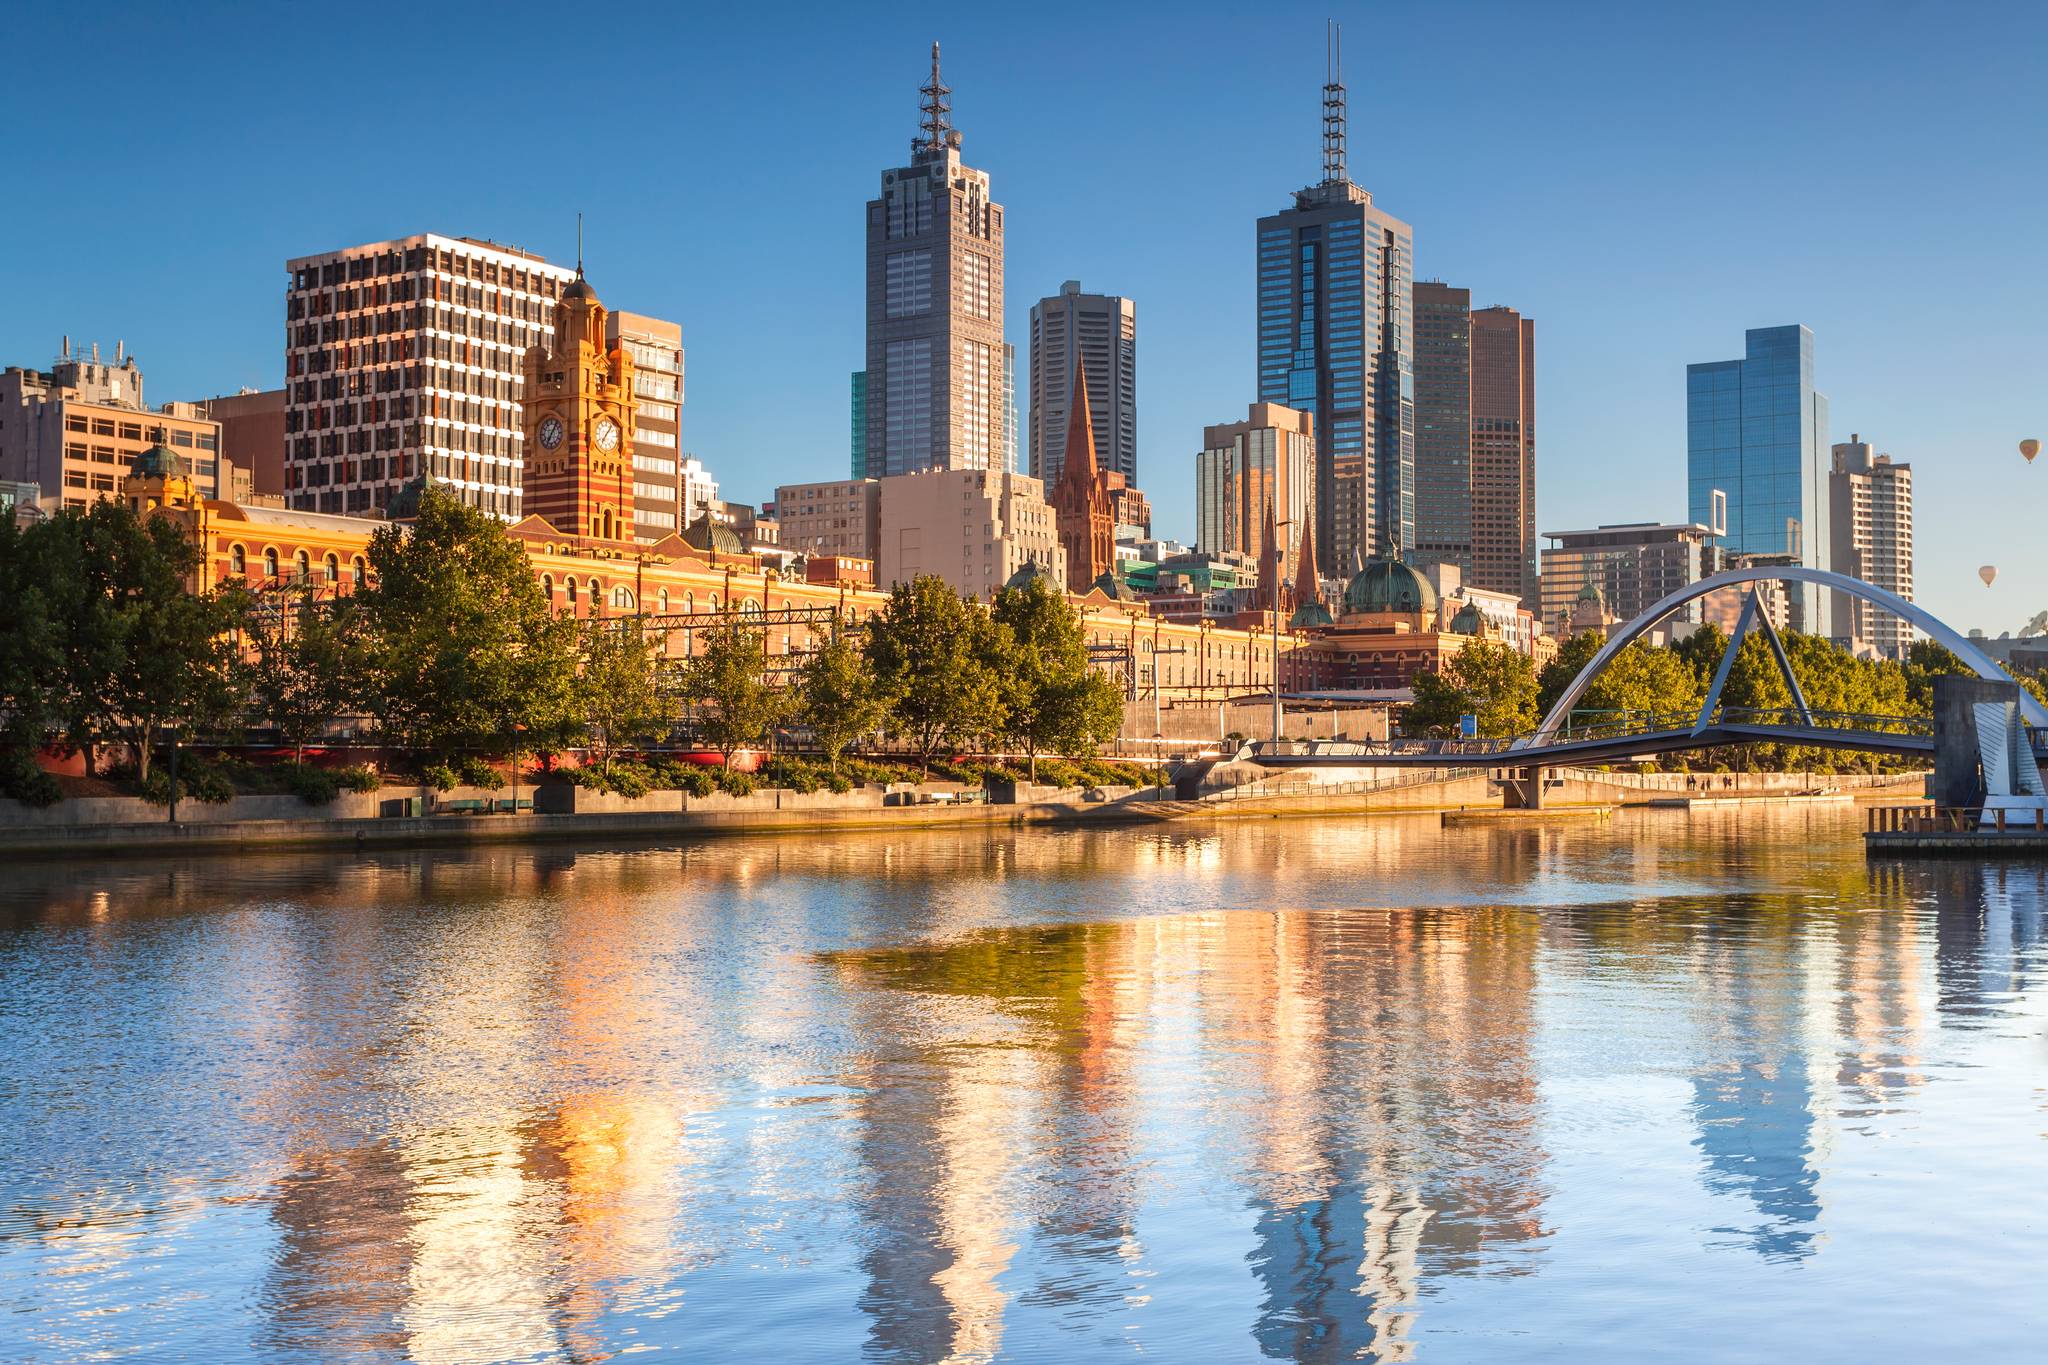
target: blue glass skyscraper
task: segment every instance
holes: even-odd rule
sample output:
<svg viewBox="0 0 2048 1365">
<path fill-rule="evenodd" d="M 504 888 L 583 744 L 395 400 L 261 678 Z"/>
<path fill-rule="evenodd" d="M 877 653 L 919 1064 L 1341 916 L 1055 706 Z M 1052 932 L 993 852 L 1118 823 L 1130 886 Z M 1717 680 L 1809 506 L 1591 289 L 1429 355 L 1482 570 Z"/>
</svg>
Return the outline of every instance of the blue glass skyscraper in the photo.
<svg viewBox="0 0 2048 1365">
<path fill-rule="evenodd" d="M 1779 556 L 1809 567 L 1827 568 L 1830 554 L 1828 400 L 1814 388 L 1813 334 L 1802 325 L 1748 329 L 1744 359 L 1688 365 L 1687 376 L 1689 519 L 1712 525 L 1712 494 L 1717 488 L 1727 495 L 1725 549 L 1733 554 Z M 1826 594 L 1803 594 L 1810 609 L 1799 627 L 1813 633 L 1827 633 Z"/>
<path fill-rule="evenodd" d="M 1295 206 L 1258 222 L 1258 398 L 1313 413 L 1317 468 L 1317 544 L 1327 566 L 1344 573 L 1356 558 L 1385 554 L 1390 541 L 1406 552 L 1415 546 L 1415 426 L 1411 302 L 1413 239 L 1411 227 L 1374 206 L 1370 193 L 1347 178 L 1344 97 L 1333 55 L 1329 81 L 1325 88 L 1324 180 L 1295 194 Z"/>
</svg>

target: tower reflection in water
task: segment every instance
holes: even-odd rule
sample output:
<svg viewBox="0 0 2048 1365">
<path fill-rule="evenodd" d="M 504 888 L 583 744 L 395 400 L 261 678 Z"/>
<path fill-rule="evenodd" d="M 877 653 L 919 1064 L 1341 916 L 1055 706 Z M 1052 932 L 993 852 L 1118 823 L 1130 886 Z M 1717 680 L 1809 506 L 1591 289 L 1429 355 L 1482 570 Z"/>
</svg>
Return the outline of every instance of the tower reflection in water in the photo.
<svg viewBox="0 0 2048 1365">
<path fill-rule="evenodd" d="M 2043 963 L 2041 872 L 1814 858 L 1812 839 L 1701 822 L 1669 835 L 1520 830 L 1457 839 L 1413 820 L 1186 835 L 856 838 L 647 851 L 447 854 L 108 873 L 100 887 L 53 875 L 0 890 L 11 972 L 0 980 L 0 1014 L 38 1020 L 0 1072 L 15 1145 L 0 1157 L 12 1205 L 0 1232 L 0 1282 L 34 1340 L 167 1359 L 227 1339 L 279 1358 L 597 1359 L 651 1344 L 690 1351 L 912 1361 L 1252 1353 L 1294 1360 L 1436 1359 L 1446 1323 L 1471 1335 L 1476 1288 L 1537 1284 L 1586 1210 L 1584 1110 L 1558 1110 L 1575 1078 L 1651 1077 L 1639 1120 L 1690 1163 L 1659 1179 L 1688 1239 L 1719 1268 L 1813 1265 L 1843 1224 L 1844 1145 L 1920 1124 L 1969 1037 L 2007 1034 Z M 228 1248 L 261 1270 L 203 1292 L 151 1278 Z"/>
</svg>

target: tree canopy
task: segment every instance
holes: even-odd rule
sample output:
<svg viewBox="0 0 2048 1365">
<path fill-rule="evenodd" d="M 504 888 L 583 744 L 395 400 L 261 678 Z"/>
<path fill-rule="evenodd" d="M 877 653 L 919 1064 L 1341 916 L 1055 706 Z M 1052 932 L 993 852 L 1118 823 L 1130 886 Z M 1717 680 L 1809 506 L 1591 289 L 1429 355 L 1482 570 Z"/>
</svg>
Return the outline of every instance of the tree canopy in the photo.
<svg viewBox="0 0 2048 1365">
<path fill-rule="evenodd" d="M 995 661 L 1004 692 L 1003 738 L 1025 749 L 1035 781 L 1037 757 L 1041 752 L 1090 757 L 1122 730 L 1123 700 L 1113 681 L 1089 666 L 1084 625 L 1076 608 L 1039 577 L 1020 588 L 1004 588 L 997 594 L 992 611 L 1000 657 Z"/>
<path fill-rule="evenodd" d="M 996 624 L 980 604 L 959 594 L 937 576 L 921 575 L 894 588 L 886 605 L 867 622 L 864 654 L 880 686 L 893 698 L 892 723 L 926 762 L 948 747 L 966 747 L 1002 731 L 1008 717 L 1005 687 L 995 662 L 1005 649 Z"/>
<path fill-rule="evenodd" d="M 1403 723 L 1410 732 L 1442 737 L 1456 737 L 1462 715 L 1474 714 L 1481 737 L 1502 738 L 1526 733 L 1536 728 L 1538 687 L 1533 665 L 1527 656 L 1505 643 L 1475 638 L 1445 663 L 1442 674 L 1418 673 L 1413 680 L 1414 702 L 1407 708 Z"/>
</svg>

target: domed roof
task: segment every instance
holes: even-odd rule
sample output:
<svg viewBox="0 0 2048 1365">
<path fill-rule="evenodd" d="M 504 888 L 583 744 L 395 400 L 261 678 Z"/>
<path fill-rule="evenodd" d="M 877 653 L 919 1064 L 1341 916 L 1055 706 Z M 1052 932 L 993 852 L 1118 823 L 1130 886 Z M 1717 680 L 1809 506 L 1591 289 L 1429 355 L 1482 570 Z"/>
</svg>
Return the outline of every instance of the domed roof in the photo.
<svg viewBox="0 0 2048 1365">
<path fill-rule="evenodd" d="M 1603 601 L 1601 592 L 1597 585 L 1589 581 L 1582 586 L 1577 595 L 1576 601 L 1599 603 Z"/>
<path fill-rule="evenodd" d="M 1294 611 L 1288 622 L 1288 629 L 1292 630 L 1315 629 L 1334 625 L 1334 619 L 1329 609 L 1318 601 L 1305 603 Z"/>
<path fill-rule="evenodd" d="M 170 478 L 190 478 L 190 464 L 184 456 L 159 441 L 133 458 L 128 471 L 132 477 L 169 479 Z"/>
<path fill-rule="evenodd" d="M 1457 634 L 1475 636 L 1482 634 L 1486 620 L 1474 601 L 1467 601 L 1454 616 L 1449 625 L 1449 632 Z"/>
<path fill-rule="evenodd" d="M 562 300 L 595 300 L 595 293 L 579 270 L 577 278 L 565 288 L 561 296 Z"/>
<path fill-rule="evenodd" d="M 1094 580 L 1091 589 L 1100 591 L 1111 600 L 1126 602 L 1135 602 L 1138 596 L 1125 580 L 1113 572 L 1106 571 Z"/>
<path fill-rule="evenodd" d="M 746 553 L 745 542 L 728 526 L 715 520 L 707 511 L 701 518 L 690 524 L 682 534 L 683 543 L 706 553 L 739 555 Z"/>
<path fill-rule="evenodd" d="M 1426 579 L 1396 556 L 1391 558 L 1368 560 L 1351 580 L 1345 592 L 1344 607 L 1346 614 L 1414 613 L 1429 614 L 1437 608 L 1437 595 Z"/>
<path fill-rule="evenodd" d="M 1025 590 L 1034 581 L 1044 581 L 1048 587 L 1052 587 L 1050 576 L 1042 566 L 1035 561 L 1027 561 L 1007 578 L 1003 586 L 1007 589 Z"/>
</svg>

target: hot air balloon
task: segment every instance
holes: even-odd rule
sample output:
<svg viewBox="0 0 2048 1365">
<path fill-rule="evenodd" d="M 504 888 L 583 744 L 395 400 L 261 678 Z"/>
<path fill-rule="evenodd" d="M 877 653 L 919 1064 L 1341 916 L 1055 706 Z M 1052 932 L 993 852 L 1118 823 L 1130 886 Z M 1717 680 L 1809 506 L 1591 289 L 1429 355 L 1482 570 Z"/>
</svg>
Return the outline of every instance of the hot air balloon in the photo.
<svg viewBox="0 0 2048 1365">
<path fill-rule="evenodd" d="M 2038 439 L 2026 438 L 2019 443 L 2019 449 L 2024 458 L 2031 464 L 2035 459 L 2041 448 L 2041 443 Z"/>
<path fill-rule="evenodd" d="M 1991 585 L 1998 574 L 1998 568 L 1994 565 L 1987 565 L 1979 567 L 1978 576 L 1987 587 Z"/>
</svg>

